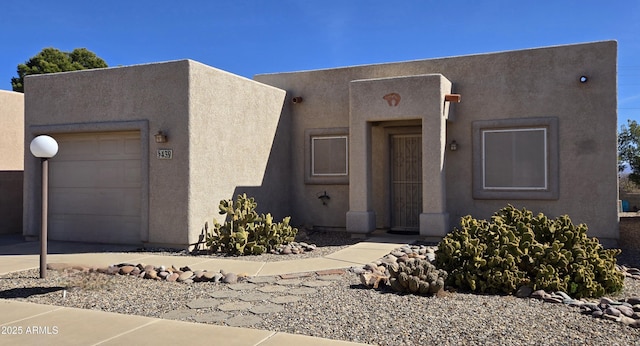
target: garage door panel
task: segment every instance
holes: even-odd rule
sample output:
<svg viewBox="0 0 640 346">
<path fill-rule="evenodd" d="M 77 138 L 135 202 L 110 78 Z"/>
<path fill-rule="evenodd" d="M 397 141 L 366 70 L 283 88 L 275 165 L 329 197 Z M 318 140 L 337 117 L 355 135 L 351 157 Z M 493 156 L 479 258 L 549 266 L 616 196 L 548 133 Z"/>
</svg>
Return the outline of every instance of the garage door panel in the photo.
<svg viewBox="0 0 640 346">
<path fill-rule="evenodd" d="M 141 148 L 139 132 L 116 132 L 112 133 L 94 133 L 72 134 L 55 136 L 60 144 L 59 154 L 50 161 L 50 203 L 51 239 L 64 240 L 125 243 L 140 242 L 141 212 Z"/>
<path fill-rule="evenodd" d="M 140 155 L 141 151 L 140 143 L 140 139 L 138 138 L 127 138 L 129 139 L 125 139 L 124 143 L 125 147 L 124 148 L 124 152 L 127 154 Z"/>
<path fill-rule="evenodd" d="M 55 159 L 59 161 L 72 159 L 71 160 L 82 159 L 91 156 L 94 151 L 96 150 L 94 141 L 83 139 L 69 140 L 71 139 L 60 139 L 56 138 L 59 146 L 59 150 L 55 158 Z"/>
<path fill-rule="evenodd" d="M 52 215 L 49 219 L 48 238 L 52 240 L 68 240 L 86 242 L 113 243 L 135 243 L 140 241 L 139 229 L 140 221 L 140 217 L 118 217 L 115 221 L 112 217 L 106 216 L 82 215 Z"/>
<path fill-rule="evenodd" d="M 89 215 L 134 216 L 139 215 L 141 211 L 139 189 L 80 189 L 51 189 L 50 194 L 50 205 L 49 209 L 52 214 L 60 214 L 79 215 L 84 214 Z"/>
<path fill-rule="evenodd" d="M 96 187 L 131 188 L 140 187 L 141 172 L 140 161 L 128 160 L 126 161 L 52 161 L 50 167 L 50 186 L 56 188 L 75 187 Z"/>
</svg>

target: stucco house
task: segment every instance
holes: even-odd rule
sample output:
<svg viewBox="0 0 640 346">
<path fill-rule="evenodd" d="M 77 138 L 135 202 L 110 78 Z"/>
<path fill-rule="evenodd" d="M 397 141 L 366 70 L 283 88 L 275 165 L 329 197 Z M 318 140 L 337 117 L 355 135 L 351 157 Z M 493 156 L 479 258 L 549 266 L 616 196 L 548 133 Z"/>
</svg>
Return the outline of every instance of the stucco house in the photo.
<svg viewBox="0 0 640 346">
<path fill-rule="evenodd" d="M 217 202 L 243 192 L 256 197 L 260 210 L 280 217 L 291 215 L 294 224 L 327 229 L 344 229 L 357 235 L 381 229 L 419 232 L 424 238 L 438 240 L 455 226 L 463 215 L 485 218 L 508 203 L 553 216 L 569 214 L 574 222 L 588 224 L 590 233 L 608 245 L 615 245 L 618 239 L 616 140 L 617 120 L 617 42 L 607 41 L 496 53 L 308 71 L 257 75 L 252 81 L 190 60 L 26 77 L 25 84 L 25 148 L 36 135 L 49 134 L 60 142 L 60 153 L 50 161 L 50 239 L 177 245 L 182 246 L 198 242 L 204 223 L 218 217 Z M 39 228 L 39 161 L 25 152 L 24 236 L 37 236 Z"/>
</svg>

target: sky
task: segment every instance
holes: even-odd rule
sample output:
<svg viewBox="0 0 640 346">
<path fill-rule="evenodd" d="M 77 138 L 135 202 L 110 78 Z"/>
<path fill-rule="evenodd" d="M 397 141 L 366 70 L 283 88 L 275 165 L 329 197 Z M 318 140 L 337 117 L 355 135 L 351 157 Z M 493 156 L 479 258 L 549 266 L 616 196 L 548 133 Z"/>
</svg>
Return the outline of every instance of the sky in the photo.
<svg viewBox="0 0 640 346">
<path fill-rule="evenodd" d="M 640 0 L 558 0 L 554 1 L 472 0 L 443 1 L 427 0 L 368 0 L 228 0 L 152 0 L 77 1 L 73 0 L 1 0 L 0 8 L 0 90 L 11 90 L 11 77 L 17 76 L 17 65 L 24 62 L 48 46 L 69 52 L 76 48 L 87 48 L 106 61 L 109 66 L 121 66 L 184 59 L 191 59 L 250 79 L 257 74 L 305 70 L 476 54 L 606 40 L 618 40 L 618 124 L 626 124 L 628 119 L 640 121 Z"/>
</svg>

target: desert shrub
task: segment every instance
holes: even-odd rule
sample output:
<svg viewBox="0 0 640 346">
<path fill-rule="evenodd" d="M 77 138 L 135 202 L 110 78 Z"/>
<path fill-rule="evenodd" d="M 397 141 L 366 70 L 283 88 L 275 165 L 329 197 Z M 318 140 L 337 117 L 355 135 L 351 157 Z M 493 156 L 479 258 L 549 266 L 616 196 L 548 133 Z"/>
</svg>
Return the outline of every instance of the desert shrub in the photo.
<svg viewBox="0 0 640 346">
<path fill-rule="evenodd" d="M 439 245 L 436 254 L 436 265 L 449 273 L 447 283 L 461 289 L 485 293 L 500 293 L 513 294 L 520 286 L 527 285 L 535 290 L 562 291 L 579 298 L 584 297 L 596 297 L 619 291 L 623 286 L 623 276 L 616 268 L 616 256 L 620 253 L 620 249 L 604 249 L 597 239 L 586 237 L 587 226 L 583 224 L 575 226 L 567 215 L 551 220 L 541 213 L 536 216 L 526 209 L 519 210 L 510 205 L 494 213 L 490 221 L 473 219 L 470 215 L 461 219 L 461 227 L 448 234 Z"/>
<path fill-rule="evenodd" d="M 222 252 L 235 255 L 258 255 L 272 250 L 281 245 L 293 242 L 298 230 L 289 225 L 290 217 L 285 217 L 280 223 L 274 223 L 271 214 L 259 214 L 255 211 L 257 204 L 252 196 L 247 198 L 246 194 L 238 195 L 235 203 L 231 200 L 221 200 L 219 206 L 221 216 L 226 214 L 226 220 L 223 225 L 214 221 L 214 226 L 210 231 L 206 225 L 206 244 L 212 252 Z"/>
<path fill-rule="evenodd" d="M 387 266 L 389 273 L 389 284 L 394 291 L 401 292 L 405 292 L 424 295 L 433 294 L 444 288 L 445 281 L 447 277 L 447 272 L 441 269 L 438 269 L 426 259 L 412 258 L 405 262 L 393 263 Z"/>
</svg>

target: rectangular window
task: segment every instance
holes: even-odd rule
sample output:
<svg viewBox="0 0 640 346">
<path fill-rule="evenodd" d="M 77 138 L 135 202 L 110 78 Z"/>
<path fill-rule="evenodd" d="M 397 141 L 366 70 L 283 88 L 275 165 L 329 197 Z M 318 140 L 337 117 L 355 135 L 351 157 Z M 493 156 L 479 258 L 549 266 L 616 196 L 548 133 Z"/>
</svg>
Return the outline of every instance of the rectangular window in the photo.
<svg viewBox="0 0 640 346">
<path fill-rule="evenodd" d="M 557 199 L 559 195 L 558 148 L 558 119 L 554 117 L 545 118 L 521 118 L 477 121 L 473 121 L 473 198 L 478 199 L 501 199 L 505 200 L 526 199 Z"/>
<path fill-rule="evenodd" d="M 305 129 L 305 184 L 312 184 L 331 185 L 336 184 L 349 184 L 349 165 L 348 128 L 318 128 L 318 129 Z"/>
<path fill-rule="evenodd" d="M 543 190 L 548 188 L 547 142 L 546 138 L 547 132 L 546 128 L 530 128 L 526 129 L 482 130 L 483 178 L 483 189 L 536 190 Z"/>
<path fill-rule="evenodd" d="M 311 138 L 311 176 L 344 176 L 348 175 L 348 145 L 346 136 L 315 136 Z"/>
</svg>

